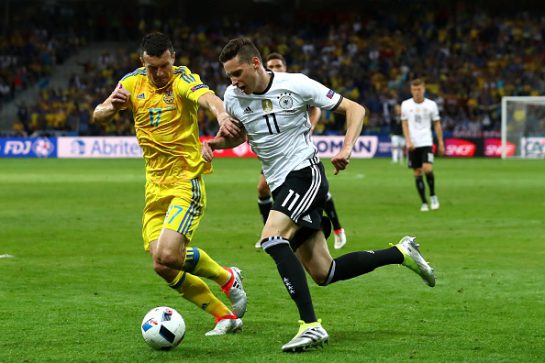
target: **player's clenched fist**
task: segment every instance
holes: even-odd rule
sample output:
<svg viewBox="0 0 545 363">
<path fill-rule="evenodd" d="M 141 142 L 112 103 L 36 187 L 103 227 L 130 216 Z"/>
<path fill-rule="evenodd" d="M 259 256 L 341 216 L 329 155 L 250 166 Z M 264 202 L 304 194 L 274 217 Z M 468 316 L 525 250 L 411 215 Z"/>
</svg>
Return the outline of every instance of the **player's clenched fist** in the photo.
<svg viewBox="0 0 545 363">
<path fill-rule="evenodd" d="M 350 151 L 347 151 L 343 150 L 340 152 L 331 159 L 331 162 L 335 168 L 334 175 L 337 175 L 341 170 L 345 170 L 348 165 L 350 161 Z"/>
<path fill-rule="evenodd" d="M 130 92 L 123 88 L 123 87 L 121 83 L 119 83 L 115 90 L 112 93 L 109 97 L 113 107 L 117 110 L 127 108 L 130 95 Z"/>
<path fill-rule="evenodd" d="M 240 137 L 245 133 L 239 121 L 232 117 L 226 113 L 222 113 L 218 118 L 218 122 L 220 123 L 220 127 L 217 135 L 220 136 L 235 138 Z"/>
</svg>

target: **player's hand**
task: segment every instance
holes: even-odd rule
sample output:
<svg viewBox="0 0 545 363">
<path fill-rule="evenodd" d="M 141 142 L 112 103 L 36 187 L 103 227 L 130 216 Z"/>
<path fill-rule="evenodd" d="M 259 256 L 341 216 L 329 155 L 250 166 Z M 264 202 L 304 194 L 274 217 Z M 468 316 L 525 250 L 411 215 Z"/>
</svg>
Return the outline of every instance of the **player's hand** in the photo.
<svg viewBox="0 0 545 363">
<path fill-rule="evenodd" d="M 439 143 L 438 148 L 438 152 L 440 156 L 443 156 L 445 151 L 445 148 L 444 143 Z"/>
<path fill-rule="evenodd" d="M 214 157 L 214 153 L 212 148 L 207 141 L 204 141 L 202 144 L 201 150 L 201 154 L 204 160 L 208 162 L 210 162 L 212 161 Z"/>
<path fill-rule="evenodd" d="M 225 112 L 218 115 L 218 123 L 221 125 L 217 134 L 219 136 L 223 136 L 229 138 L 234 138 L 241 137 L 244 132 L 240 122 Z"/>
<path fill-rule="evenodd" d="M 407 144 L 407 148 L 409 151 L 413 151 L 415 147 L 414 146 L 412 142 L 413 141 L 408 141 Z"/>
<path fill-rule="evenodd" d="M 121 83 L 119 83 L 115 90 L 112 93 L 109 98 L 110 98 L 112 105 L 114 109 L 119 110 L 125 108 L 127 108 L 129 100 L 131 94 L 125 89 L 123 87 Z"/>
<path fill-rule="evenodd" d="M 335 169 L 334 175 L 335 174 L 336 175 L 342 170 L 346 169 L 350 161 L 349 162 L 351 152 L 349 151 L 341 150 L 340 152 L 331 159 L 331 164 L 332 163 Z"/>
</svg>

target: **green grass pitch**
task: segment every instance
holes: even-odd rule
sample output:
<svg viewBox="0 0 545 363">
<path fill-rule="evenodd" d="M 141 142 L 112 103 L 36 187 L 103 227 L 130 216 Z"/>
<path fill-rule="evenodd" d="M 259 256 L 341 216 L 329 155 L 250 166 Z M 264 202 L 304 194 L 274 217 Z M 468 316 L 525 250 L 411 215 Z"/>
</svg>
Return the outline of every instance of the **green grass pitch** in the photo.
<svg viewBox="0 0 545 363">
<path fill-rule="evenodd" d="M 436 183 L 442 209 L 422 214 L 411 172 L 405 167 L 390 164 L 388 159 L 353 160 L 348 170 L 334 177 L 330 163 L 325 159 L 331 191 L 349 240 L 345 250 L 331 252 L 335 256 L 355 250 L 383 248 L 407 234 L 416 235 L 424 255 L 437 271 L 437 287 L 429 289 L 416 275 L 404 267 L 388 266 L 353 280 L 321 288 L 309 280 L 317 313 L 330 335 L 329 346 L 298 355 L 283 354 L 279 348 L 296 333 L 298 315 L 278 277 L 273 261 L 265 254 L 253 250 L 261 228 L 256 202 L 256 185 L 260 168 L 256 160 L 215 159 L 215 173 L 206 177 L 209 207 L 193 242 L 221 263 L 242 268 L 250 301 L 242 334 L 210 339 L 203 334 L 214 325 L 211 318 L 173 292 L 153 272 L 150 257 L 143 252 L 140 232 L 144 182 L 143 160 L 5 160 L 0 161 L 0 255 L 13 254 L 14 258 L 0 258 L 0 362 L 407 362 L 544 362 L 545 354 L 545 162 L 533 160 L 438 159 L 435 165 Z M 144 343 L 140 333 L 140 322 L 147 310 L 159 305 L 173 306 L 185 317 L 188 332 L 180 347 L 170 352 L 155 352 Z M 213 292 L 222 295 L 212 283 Z"/>
</svg>

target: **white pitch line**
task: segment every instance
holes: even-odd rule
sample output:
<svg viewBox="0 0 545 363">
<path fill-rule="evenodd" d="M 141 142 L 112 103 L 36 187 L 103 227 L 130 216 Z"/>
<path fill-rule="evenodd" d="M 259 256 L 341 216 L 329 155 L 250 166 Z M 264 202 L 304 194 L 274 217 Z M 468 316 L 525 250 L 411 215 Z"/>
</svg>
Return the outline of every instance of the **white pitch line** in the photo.
<svg viewBox="0 0 545 363">
<path fill-rule="evenodd" d="M 12 258 L 16 257 L 14 255 L 6 254 L 2 254 L 1 256 L 0 254 L 0 259 Z"/>
</svg>

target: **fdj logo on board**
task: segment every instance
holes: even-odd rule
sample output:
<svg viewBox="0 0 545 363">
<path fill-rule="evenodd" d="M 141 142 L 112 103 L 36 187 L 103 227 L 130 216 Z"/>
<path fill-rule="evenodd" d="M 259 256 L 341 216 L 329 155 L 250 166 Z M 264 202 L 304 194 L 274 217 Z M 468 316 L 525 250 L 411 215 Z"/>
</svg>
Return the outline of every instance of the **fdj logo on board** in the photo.
<svg viewBox="0 0 545 363">
<path fill-rule="evenodd" d="M 14 141 L 6 141 L 4 149 L 4 154 L 7 155 L 14 155 L 12 156 L 21 155 L 25 155 L 29 154 L 31 150 L 32 142 L 30 141 L 21 141 L 18 140 Z"/>
<path fill-rule="evenodd" d="M 47 138 L 16 138 L 5 140 L 2 150 L 2 157 L 45 157 L 54 156 L 55 144 Z"/>
</svg>

